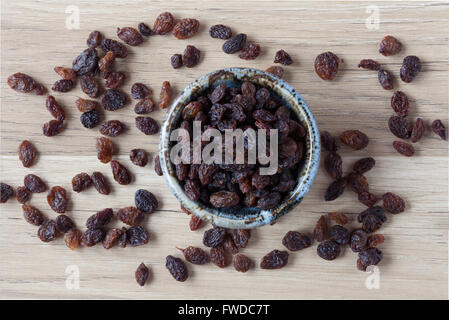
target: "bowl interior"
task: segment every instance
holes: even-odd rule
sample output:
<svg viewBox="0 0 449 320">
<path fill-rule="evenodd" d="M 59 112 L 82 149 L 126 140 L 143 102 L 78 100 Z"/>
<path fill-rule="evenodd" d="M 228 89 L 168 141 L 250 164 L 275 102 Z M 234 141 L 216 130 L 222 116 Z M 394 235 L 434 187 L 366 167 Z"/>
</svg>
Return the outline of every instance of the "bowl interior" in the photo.
<svg viewBox="0 0 449 320">
<path fill-rule="evenodd" d="M 318 169 L 320 154 L 320 138 L 316 123 L 307 105 L 300 95 L 286 82 L 263 71 L 247 68 L 228 68 L 211 73 L 200 78 L 186 87 L 179 97 L 172 105 L 161 130 L 161 137 L 159 153 L 162 171 L 170 189 L 175 196 L 185 208 L 201 218 L 219 226 L 227 228 L 251 228 L 262 225 L 273 223 L 276 219 L 289 211 L 295 206 L 300 203 L 312 184 Z M 240 85 L 241 81 L 249 81 L 271 90 L 275 95 L 275 99 L 281 100 L 286 106 L 290 108 L 306 131 L 305 146 L 305 152 L 297 173 L 297 185 L 276 208 L 269 210 L 263 210 L 255 208 L 227 209 L 219 209 L 210 207 L 190 199 L 185 195 L 182 185 L 177 181 L 174 167 L 169 158 L 171 144 L 170 139 L 170 132 L 178 127 L 183 109 L 188 103 L 197 99 L 204 91 L 223 83 L 231 87 Z"/>
</svg>

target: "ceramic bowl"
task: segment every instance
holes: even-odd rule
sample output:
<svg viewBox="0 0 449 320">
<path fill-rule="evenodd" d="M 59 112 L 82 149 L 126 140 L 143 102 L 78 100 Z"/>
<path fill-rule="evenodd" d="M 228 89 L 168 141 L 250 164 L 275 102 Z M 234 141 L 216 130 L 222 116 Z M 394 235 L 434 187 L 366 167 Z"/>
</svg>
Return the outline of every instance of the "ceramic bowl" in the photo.
<svg viewBox="0 0 449 320">
<path fill-rule="evenodd" d="M 188 210 L 202 219 L 210 222 L 217 226 L 234 229 L 252 228 L 272 223 L 277 219 L 291 210 L 302 201 L 309 190 L 317 173 L 320 160 L 320 135 L 316 123 L 308 106 L 299 93 L 294 90 L 288 83 L 266 72 L 249 68 L 227 68 L 204 75 L 186 87 L 171 107 L 161 129 L 159 152 L 162 172 L 170 190 L 182 205 Z M 305 140 L 306 151 L 302 160 L 298 173 L 296 186 L 276 208 L 269 210 L 262 210 L 255 208 L 243 208 L 239 210 L 221 209 L 213 208 L 192 200 L 185 195 L 183 188 L 176 178 L 174 166 L 169 160 L 170 148 L 170 133 L 178 126 L 182 110 L 190 101 L 194 101 L 203 91 L 214 87 L 220 83 L 225 83 L 229 86 L 234 86 L 241 81 L 250 81 L 273 91 L 297 116 L 307 133 Z"/>
</svg>

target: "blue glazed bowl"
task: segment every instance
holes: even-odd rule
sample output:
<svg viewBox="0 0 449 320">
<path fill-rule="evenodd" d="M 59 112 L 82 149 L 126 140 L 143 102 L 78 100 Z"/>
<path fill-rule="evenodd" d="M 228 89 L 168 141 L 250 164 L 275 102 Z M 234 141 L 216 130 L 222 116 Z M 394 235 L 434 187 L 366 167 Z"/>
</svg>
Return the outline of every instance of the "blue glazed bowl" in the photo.
<svg viewBox="0 0 449 320">
<path fill-rule="evenodd" d="M 170 190 L 185 208 L 202 219 L 210 222 L 217 226 L 234 229 L 246 229 L 273 223 L 278 218 L 290 211 L 301 202 L 309 190 L 316 176 L 320 160 L 320 135 L 314 118 L 308 106 L 301 96 L 286 82 L 266 72 L 249 68 L 226 68 L 203 76 L 187 86 L 172 105 L 161 130 L 159 153 L 162 171 Z M 192 200 L 185 195 L 182 185 L 177 180 L 174 166 L 169 160 L 170 148 L 170 132 L 178 127 L 183 108 L 190 102 L 196 99 L 204 91 L 214 87 L 220 83 L 225 83 L 229 86 L 233 86 L 242 81 L 250 81 L 271 90 L 294 112 L 306 131 L 305 146 L 305 152 L 298 173 L 296 186 L 277 207 L 269 210 L 263 210 L 255 208 L 243 208 L 237 211 L 233 209 L 221 209 L 213 208 Z"/>
</svg>

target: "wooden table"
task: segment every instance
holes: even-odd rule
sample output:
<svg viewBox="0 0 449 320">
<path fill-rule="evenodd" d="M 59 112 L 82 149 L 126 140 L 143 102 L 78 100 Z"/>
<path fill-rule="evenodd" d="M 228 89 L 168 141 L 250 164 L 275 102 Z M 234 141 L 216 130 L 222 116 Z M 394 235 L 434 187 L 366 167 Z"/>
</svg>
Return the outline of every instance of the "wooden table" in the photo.
<svg viewBox="0 0 449 320">
<path fill-rule="evenodd" d="M 75 1 L 11 1 L 2 1 L 1 94 L 1 181 L 17 187 L 23 184 L 23 176 L 29 173 L 39 174 L 50 186 L 60 185 L 70 190 L 71 206 L 68 213 L 80 227 L 92 213 L 106 207 L 118 208 L 133 205 L 133 193 L 140 188 L 150 189 L 160 200 L 160 209 L 144 221 L 152 237 L 148 245 L 134 248 L 104 250 L 101 246 L 73 251 L 68 250 L 61 239 L 45 245 L 36 237 L 36 228 L 23 220 L 20 206 L 14 198 L 0 206 L 0 298 L 75 298 L 216 299 L 298 299 L 337 298 L 386 299 L 448 298 L 448 144 L 429 132 L 416 146 L 416 157 L 404 158 L 392 150 L 393 137 L 386 124 L 392 112 L 389 105 L 392 92 L 383 90 L 378 83 L 376 73 L 358 69 L 357 65 L 361 58 L 374 58 L 398 78 L 400 66 L 405 55 L 418 55 L 423 62 L 423 70 L 412 83 L 395 82 L 395 88 L 404 91 L 411 100 L 411 120 L 421 116 L 428 124 L 438 117 L 448 123 L 448 3 L 441 1 L 376 2 L 268 1 L 105 1 L 97 4 L 87 1 L 78 2 L 80 28 L 69 30 L 65 26 Z M 324 203 L 322 194 L 331 181 L 322 168 L 305 201 L 275 224 L 254 230 L 250 245 L 242 252 L 254 260 L 257 267 L 245 274 L 237 273 L 232 266 L 222 270 L 213 265 L 197 266 L 189 264 L 190 278 L 184 284 L 174 281 L 165 268 L 165 255 L 182 255 L 174 246 L 201 246 L 203 229 L 192 233 L 188 227 L 189 217 L 180 211 L 179 205 L 168 189 L 163 178 L 154 174 L 152 161 L 146 168 L 135 167 L 128 158 L 131 148 L 144 148 L 155 155 L 159 136 L 145 136 L 134 127 L 133 102 L 120 111 L 101 113 L 103 120 L 120 119 L 128 125 L 129 131 L 113 140 L 119 148 L 117 156 L 134 174 L 135 182 L 123 187 L 113 182 L 110 167 L 96 160 L 95 138 L 99 136 L 97 129 L 89 130 L 81 126 L 74 100 L 84 95 L 78 86 L 68 94 L 52 93 L 67 111 L 67 126 L 62 134 L 49 138 L 42 135 L 41 125 L 52 118 L 45 107 L 45 97 L 17 93 L 7 87 L 7 76 L 17 71 L 30 74 L 50 88 L 59 77 L 53 72 L 53 66 L 70 66 L 72 59 L 85 48 L 85 41 L 90 31 L 99 30 L 114 39 L 116 27 L 135 26 L 142 21 L 151 25 L 161 11 L 170 11 L 177 17 L 194 17 L 201 21 L 200 33 L 189 40 L 177 40 L 171 35 L 149 37 L 142 46 L 131 48 L 129 58 L 117 63 L 117 69 L 125 71 L 128 78 L 123 88 L 128 92 L 132 83 L 140 81 L 150 86 L 156 99 L 163 80 L 170 80 L 177 93 L 199 76 L 223 67 L 244 66 L 265 69 L 272 65 L 275 52 L 282 48 L 291 54 L 295 62 L 286 68 L 286 79 L 301 93 L 312 109 L 321 130 L 327 130 L 336 135 L 346 129 L 362 129 L 370 138 L 370 144 L 364 151 L 354 152 L 343 146 L 341 150 L 346 173 L 358 157 L 374 156 L 377 166 L 367 174 L 372 192 L 379 195 L 389 191 L 402 195 L 407 202 L 407 212 L 389 217 L 381 231 L 387 240 L 381 247 L 385 255 L 376 275 L 357 271 L 355 265 L 357 256 L 347 248 L 333 263 L 323 260 L 316 255 L 316 246 L 290 255 L 289 266 L 277 271 L 261 270 L 258 266 L 261 257 L 274 248 L 283 249 L 281 239 L 289 229 L 310 233 L 318 217 L 336 209 L 349 214 L 354 228 L 356 214 L 364 210 L 353 192 L 347 192 L 335 202 Z M 262 44 L 262 54 L 256 61 L 245 61 L 221 51 L 222 40 L 210 39 L 207 28 L 216 23 L 228 24 L 236 32 L 247 32 L 249 40 Z M 71 178 L 78 172 L 102 171 L 113 184 L 113 193 L 108 196 L 99 195 L 93 188 L 79 194 L 71 191 Z M 344 60 L 336 80 L 326 82 L 319 79 L 312 68 L 316 54 L 330 50 Z M 169 59 L 172 54 L 182 52 L 188 43 L 202 50 L 202 62 L 193 69 L 171 69 Z M 24 138 L 32 141 L 40 152 L 37 164 L 26 170 L 18 160 L 17 147 Z M 405 46 L 398 56 L 384 57 L 377 52 L 380 39 L 387 34 L 395 35 Z M 134 271 L 142 260 L 151 267 L 151 279 L 143 289 L 134 282 Z M 45 194 L 34 194 L 30 203 L 52 218 L 57 217 L 47 204 Z M 165 111 L 158 110 L 152 114 L 160 123 L 165 118 Z M 379 276 L 379 288 L 373 288 L 373 277 Z M 73 280 L 79 270 L 79 289 Z M 379 14 L 379 24 L 369 16 Z"/>
</svg>

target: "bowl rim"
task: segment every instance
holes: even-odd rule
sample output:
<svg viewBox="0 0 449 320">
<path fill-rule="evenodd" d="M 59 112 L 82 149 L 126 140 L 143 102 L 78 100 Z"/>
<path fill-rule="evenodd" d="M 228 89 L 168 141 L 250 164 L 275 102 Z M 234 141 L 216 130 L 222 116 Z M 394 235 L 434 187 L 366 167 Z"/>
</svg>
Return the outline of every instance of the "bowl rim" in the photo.
<svg viewBox="0 0 449 320">
<path fill-rule="evenodd" d="M 172 103 L 162 126 L 159 145 L 159 157 L 164 178 L 170 190 L 185 209 L 196 215 L 203 220 L 207 220 L 217 226 L 234 229 L 247 229 L 273 223 L 277 219 L 288 212 L 300 202 L 308 192 L 317 174 L 320 161 L 320 136 L 317 124 L 308 105 L 299 93 L 289 84 L 284 80 L 278 78 L 264 71 L 252 68 L 240 67 L 232 67 L 214 71 L 200 77 L 186 86 L 174 102 Z M 182 187 L 175 176 L 171 175 L 168 167 L 170 144 L 171 122 L 178 120 L 179 114 L 187 103 L 191 101 L 191 97 L 194 91 L 207 89 L 211 85 L 210 80 L 223 74 L 234 74 L 238 80 L 242 81 L 243 75 L 253 75 L 252 77 L 263 77 L 273 85 L 272 91 L 276 86 L 279 91 L 285 89 L 290 97 L 299 107 L 297 111 L 295 106 L 290 106 L 295 112 L 305 116 L 307 125 L 307 149 L 305 155 L 309 156 L 305 160 L 296 186 L 288 200 L 281 203 L 277 208 L 270 210 L 256 210 L 256 217 L 242 219 L 240 214 L 233 215 L 225 214 L 221 210 L 208 207 L 190 199 L 186 196 Z"/>
</svg>

